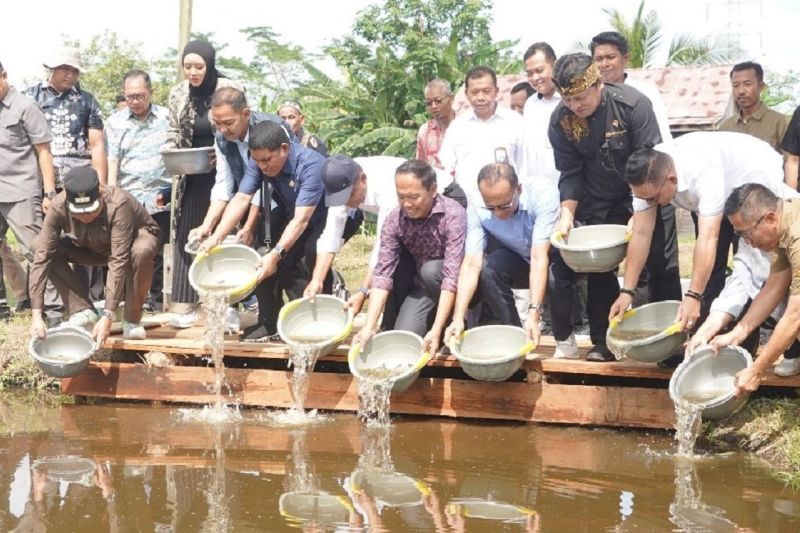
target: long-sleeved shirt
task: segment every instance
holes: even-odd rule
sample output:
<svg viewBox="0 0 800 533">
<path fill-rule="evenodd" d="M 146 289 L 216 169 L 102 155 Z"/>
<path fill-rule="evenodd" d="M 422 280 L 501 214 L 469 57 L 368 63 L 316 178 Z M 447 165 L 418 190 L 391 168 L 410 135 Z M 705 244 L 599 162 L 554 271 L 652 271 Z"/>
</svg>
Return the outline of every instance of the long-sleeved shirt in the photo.
<svg viewBox="0 0 800 533">
<path fill-rule="evenodd" d="M 466 211 L 458 202 L 437 193 L 430 215 L 423 219 L 414 219 L 407 217 L 401 207 L 397 207 L 390 212 L 383 226 L 380 238 L 380 249 L 377 263 L 373 272 L 371 287 L 388 290 L 393 289 L 393 278 L 403 247 L 412 255 L 418 272 L 425 262 L 439 259 L 443 260 L 441 289 L 456 293 L 459 270 L 463 260 L 466 231 Z"/>
<path fill-rule="evenodd" d="M 740 245 L 733 259 L 733 267 L 732 272 L 726 279 L 724 287 L 717 298 L 711 304 L 711 311 L 720 311 L 728 314 L 736 318 L 740 316 L 748 301 L 754 299 L 761 290 L 770 272 L 771 253 L 761 251 L 750 246 L 743 246 Z M 779 320 L 785 311 L 786 299 L 770 314 L 774 319 Z"/>
<path fill-rule="evenodd" d="M 548 136 L 548 131 L 552 113 L 561 101 L 561 98 L 557 91 L 548 100 L 537 93 L 526 100 L 523 112 L 523 130 L 522 147 L 523 153 L 521 169 L 519 173 L 520 182 L 524 183 L 546 179 L 553 187 L 557 187 L 559 173 L 555 166 L 553 149 Z"/>
<path fill-rule="evenodd" d="M 30 273 L 29 288 L 32 308 L 43 308 L 45 287 L 51 263 L 57 251 L 57 244 L 63 233 L 72 239 L 74 245 L 88 250 L 94 253 L 108 257 L 108 271 L 105 290 L 105 309 L 115 312 L 125 296 L 126 277 L 131 256 L 131 246 L 139 230 L 145 229 L 157 237 L 159 233 L 158 225 L 150 216 L 144 206 L 129 193 L 117 187 L 100 186 L 100 194 L 103 204 L 101 214 L 90 224 L 81 223 L 70 216 L 66 205 L 65 192 L 59 193 L 54 199 L 44 219 L 42 231 L 36 239 L 33 264 Z"/>
</svg>

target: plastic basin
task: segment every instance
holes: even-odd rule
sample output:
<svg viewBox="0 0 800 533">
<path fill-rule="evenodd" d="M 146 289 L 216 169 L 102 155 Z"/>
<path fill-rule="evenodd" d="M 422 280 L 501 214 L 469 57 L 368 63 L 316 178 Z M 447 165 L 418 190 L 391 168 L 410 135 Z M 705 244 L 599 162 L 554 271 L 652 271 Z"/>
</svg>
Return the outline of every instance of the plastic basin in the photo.
<svg viewBox="0 0 800 533">
<path fill-rule="evenodd" d="M 353 320 L 352 312 L 344 310 L 345 302 L 337 297 L 326 295 L 317 295 L 313 304 L 309 299 L 299 299 L 289 302 L 282 307 L 279 314 L 277 325 L 277 329 L 282 341 L 292 348 L 312 349 L 317 357 L 331 353 L 351 332 Z"/>
<path fill-rule="evenodd" d="M 676 353 L 681 352 L 688 335 L 674 320 L 681 302 L 675 301 L 664 301 L 644 305 L 627 311 L 622 322 L 612 321 L 606 335 L 606 342 L 609 349 L 618 359 L 628 357 L 639 361 L 656 363 L 664 360 Z"/>
<path fill-rule="evenodd" d="M 749 352 L 738 346 L 728 346 L 721 349 L 716 356 L 710 347 L 701 348 L 688 358 L 676 369 L 671 378 L 669 388 L 671 398 L 676 404 L 687 401 L 703 407 L 702 415 L 703 419 L 721 419 L 730 416 L 743 407 L 749 396 L 747 392 L 736 398 L 734 380 L 736 373 L 752 365 L 752 358 Z"/>
<path fill-rule="evenodd" d="M 166 170 L 171 175 L 183 175 L 202 174 L 210 172 L 212 169 L 209 158 L 214 151 L 213 147 L 184 148 L 176 149 L 165 149 L 160 152 L 162 156 Z"/>
<path fill-rule="evenodd" d="M 188 274 L 190 285 L 199 293 L 204 293 L 211 290 L 225 292 L 229 299 L 229 303 L 236 303 L 247 297 L 257 285 L 257 273 L 260 256 L 256 250 L 240 244 L 221 244 L 204 255 L 196 255 L 191 265 Z"/>
<path fill-rule="evenodd" d="M 573 228 L 565 240 L 561 232 L 555 232 L 550 239 L 551 244 L 558 249 L 565 263 L 575 272 L 591 273 L 608 272 L 616 269 L 625 257 L 630 236 L 627 232 L 627 227 L 623 225 L 593 225 Z"/>
<path fill-rule="evenodd" d="M 465 332 L 460 343 L 451 344 L 451 351 L 467 374 L 476 380 L 491 381 L 504 381 L 511 377 L 522 365 L 526 356 L 535 346 L 528 341 L 525 331 L 519 327 L 504 325 L 489 325 L 470 329 Z"/>
<path fill-rule="evenodd" d="M 58 327 L 47 330 L 45 340 L 35 337 L 30 340 L 28 347 L 29 353 L 43 372 L 49 376 L 59 378 L 71 377 L 79 374 L 88 367 L 91 357 L 95 351 L 95 341 L 89 332 L 82 328 L 63 325 Z"/>
<path fill-rule="evenodd" d="M 347 498 L 320 491 L 309 491 L 307 492 L 290 492 L 282 494 L 279 499 L 279 512 L 285 518 L 292 521 L 301 522 L 312 521 L 319 526 L 329 526 L 348 523 L 350 514 L 354 510 Z"/>
<path fill-rule="evenodd" d="M 423 339 L 413 332 L 395 330 L 375 334 L 364 347 L 357 345 L 352 346 L 348 355 L 348 362 L 351 373 L 358 379 L 369 379 L 364 377 L 364 371 L 385 369 L 393 374 L 389 377 L 394 383 L 391 392 L 402 392 L 409 388 L 417 378 L 421 370 L 430 358 L 429 354 L 422 351 Z"/>
<path fill-rule="evenodd" d="M 362 491 L 379 502 L 390 507 L 408 507 L 422 504 L 424 495 L 430 492 L 429 487 L 423 482 L 397 472 L 384 472 L 373 470 L 365 470 L 359 469 L 352 473 L 349 481 L 354 492 Z"/>
<path fill-rule="evenodd" d="M 537 514 L 535 510 L 507 503 L 480 499 L 476 498 L 457 498 L 449 501 L 446 507 L 448 515 L 449 514 L 472 518 L 478 518 L 506 523 L 523 522 L 527 520 L 529 516 Z"/>
</svg>

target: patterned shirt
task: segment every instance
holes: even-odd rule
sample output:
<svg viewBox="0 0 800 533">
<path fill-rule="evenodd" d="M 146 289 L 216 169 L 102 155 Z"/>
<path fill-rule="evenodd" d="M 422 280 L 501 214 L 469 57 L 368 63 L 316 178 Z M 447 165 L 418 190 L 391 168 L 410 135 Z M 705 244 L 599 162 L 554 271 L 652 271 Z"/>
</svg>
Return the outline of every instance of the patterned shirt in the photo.
<svg viewBox="0 0 800 533">
<path fill-rule="evenodd" d="M 75 87 L 63 93 L 59 93 L 46 82 L 26 89 L 24 93 L 36 101 L 42 109 L 49 124 L 53 137 L 51 145 L 57 181 L 61 181 L 66 173 L 73 168 L 87 166 L 91 163 L 91 153 L 88 139 L 89 129 L 103 129 L 103 123 L 98 102 L 92 94 Z"/>
<path fill-rule="evenodd" d="M 393 276 L 404 247 L 414 259 L 418 272 L 426 261 L 443 259 L 441 290 L 456 292 L 457 282 L 460 266 L 463 260 L 467 218 L 465 209 L 455 200 L 436 194 L 430 215 L 424 219 L 414 219 L 407 217 L 401 207 L 394 208 L 389 214 L 381 230 L 378 260 L 372 275 L 371 287 L 388 290 L 393 289 Z M 420 284 L 418 275 L 415 281 Z"/>
<path fill-rule="evenodd" d="M 434 167 L 443 168 L 438 156 L 444 137 L 445 132 L 436 120 L 432 119 L 420 127 L 417 136 L 417 140 L 416 159 L 424 161 Z"/>
<path fill-rule="evenodd" d="M 142 203 L 150 214 L 166 210 L 155 206 L 155 198 L 160 189 L 171 186 L 171 179 L 165 168 L 160 151 L 167 139 L 168 121 L 168 112 L 166 108 L 156 105 L 151 105 L 150 112 L 144 120 L 139 120 L 130 110 L 126 109 L 117 112 L 108 119 L 105 131 L 106 149 L 109 160 L 117 160 L 119 165 L 118 185 L 129 192 Z"/>
</svg>

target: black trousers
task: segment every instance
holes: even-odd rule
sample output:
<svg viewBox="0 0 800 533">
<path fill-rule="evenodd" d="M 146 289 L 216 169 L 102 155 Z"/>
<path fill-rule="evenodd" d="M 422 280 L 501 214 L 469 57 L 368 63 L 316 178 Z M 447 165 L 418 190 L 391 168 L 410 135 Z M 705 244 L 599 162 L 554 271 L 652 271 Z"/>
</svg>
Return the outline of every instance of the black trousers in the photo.
<svg viewBox="0 0 800 533">
<path fill-rule="evenodd" d="M 755 358 L 760 342 L 760 338 L 762 329 L 773 330 L 778 323 L 772 317 L 768 317 L 759 327 L 755 328 L 747 338 L 742 342 L 741 347 L 747 350 Z M 793 359 L 800 358 L 800 342 L 796 338 L 784 354 L 784 358 L 789 359 Z M 724 332 L 730 331 L 741 319 L 745 315 L 753 300 L 749 300 L 743 309 L 739 317 L 726 327 Z"/>
<path fill-rule="evenodd" d="M 701 324 L 709 314 L 711 304 L 721 292 L 724 286 L 726 279 L 729 251 L 732 245 L 738 244 L 738 239 L 735 234 L 734 230 L 727 217 L 723 217 L 722 222 L 720 226 L 719 237 L 713 268 L 705 289 L 700 318 L 697 324 Z M 699 235 L 698 217 L 696 213 L 692 212 L 691 216 L 694 223 L 695 231 L 695 238 Z"/>
<path fill-rule="evenodd" d="M 165 243 L 169 242 L 170 234 L 170 211 L 165 211 L 150 215 L 158 225 L 160 230 L 157 253 L 155 257 L 153 275 L 148 297 L 150 301 L 154 303 L 163 304 L 164 269 L 163 248 Z"/>
</svg>

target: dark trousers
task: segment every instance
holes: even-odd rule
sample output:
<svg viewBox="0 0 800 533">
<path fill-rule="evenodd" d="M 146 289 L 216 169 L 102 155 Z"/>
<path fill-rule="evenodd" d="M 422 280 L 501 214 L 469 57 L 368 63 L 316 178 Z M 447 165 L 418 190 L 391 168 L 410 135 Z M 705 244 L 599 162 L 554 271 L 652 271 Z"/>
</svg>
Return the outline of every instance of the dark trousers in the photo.
<svg viewBox="0 0 800 533">
<path fill-rule="evenodd" d="M 723 217 L 720 227 L 719 238 L 713 268 L 710 276 L 705 288 L 700 318 L 697 324 L 701 324 L 709 314 L 710 307 L 713 300 L 717 298 L 723 289 L 726 280 L 729 252 L 732 245 L 738 244 L 738 239 L 735 234 L 734 230 L 727 217 Z M 698 216 L 693 211 L 691 215 L 693 220 L 695 228 L 695 237 L 697 238 L 699 233 L 698 220 Z"/>
<path fill-rule="evenodd" d="M 682 300 L 682 293 L 680 279 L 678 255 L 677 230 L 675 207 L 671 205 L 657 207 L 658 211 L 647 262 L 646 263 L 648 298 L 649 303 L 670 300 Z"/>
<path fill-rule="evenodd" d="M 164 271 L 163 248 L 165 243 L 169 242 L 170 230 L 170 211 L 165 211 L 150 215 L 158 225 L 160 230 L 157 253 L 154 264 L 153 276 L 149 292 L 149 299 L 154 303 L 158 302 L 159 304 L 163 303 L 163 282 Z"/>
<path fill-rule="evenodd" d="M 522 289 L 529 288 L 530 272 L 530 263 L 518 254 L 507 248 L 498 247 L 488 253 L 485 257 L 479 280 L 479 296 L 472 301 L 478 300 L 482 302 L 481 314 L 479 321 L 480 325 L 500 324 L 520 326 L 520 318 L 514 302 L 513 289 Z"/>
<path fill-rule="evenodd" d="M 385 304 L 381 328 L 387 330 L 393 329 L 413 332 L 421 336 L 425 335 L 432 325 L 435 316 L 441 290 L 443 260 L 431 260 L 423 264 L 418 273 L 412 256 L 404 248 L 393 277 L 393 287 Z"/>
</svg>

